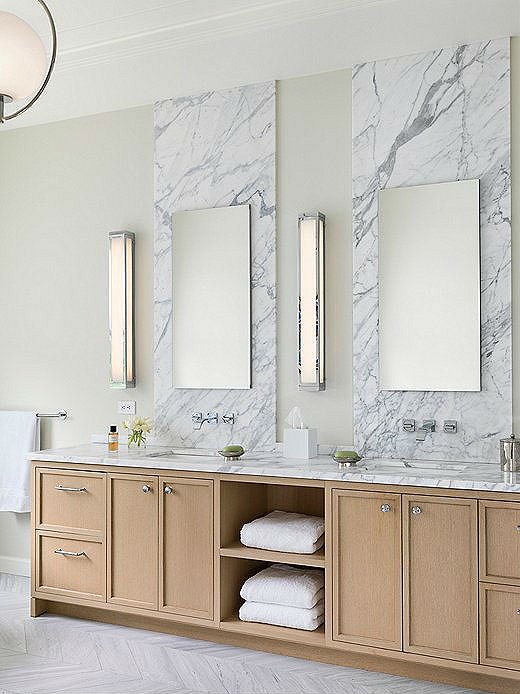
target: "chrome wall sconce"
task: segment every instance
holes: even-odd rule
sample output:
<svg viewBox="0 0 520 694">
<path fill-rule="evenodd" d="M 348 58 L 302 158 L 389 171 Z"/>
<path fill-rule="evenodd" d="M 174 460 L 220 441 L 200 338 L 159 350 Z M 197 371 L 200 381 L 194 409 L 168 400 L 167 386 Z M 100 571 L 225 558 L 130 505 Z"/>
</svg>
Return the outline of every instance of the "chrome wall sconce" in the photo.
<svg viewBox="0 0 520 694">
<path fill-rule="evenodd" d="M 299 235 L 299 252 L 298 271 L 299 282 L 298 305 L 298 340 L 299 390 L 320 391 L 325 389 L 325 215 L 319 212 L 313 214 L 303 214 L 298 219 Z"/>
<path fill-rule="evenodd" d="M 135 323 L 134 316 L 135 294 L 135 237 L 134 233 L 126 231 L 109 232 L 109 290 L 110 356 L 110 387 L 123 389 L 135 387 Z"/>
<path fill-rule="evenodd" d="M 57 34 L 54 19 L 46 3 L 42 0 L 36 0 L 46 16 L 50 26 L 52 43 L 51 54 L 48 64 L 45 49 L 40 37 L 29 24 L 12 13 L 0 11 L 0 43 L 2 50 L 0 57 L 0 123 L 11 120 L 28 110 L 40 97 L 48 84 L 55 65 L 57 50 Z M 11 113 L 5 113 L 5 104 L 20 101 L 32 95 L 31 99 L 23 106 Z"/>
</svg>

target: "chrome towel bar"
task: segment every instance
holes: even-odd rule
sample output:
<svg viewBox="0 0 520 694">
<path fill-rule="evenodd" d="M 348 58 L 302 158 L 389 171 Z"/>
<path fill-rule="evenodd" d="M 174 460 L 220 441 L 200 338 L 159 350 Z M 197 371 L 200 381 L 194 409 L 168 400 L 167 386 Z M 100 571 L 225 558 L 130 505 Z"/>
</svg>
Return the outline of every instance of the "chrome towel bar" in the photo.
<svg viewBox="0 0 520 694">
<path fill-rule="evenodd" d="M 68 414 L 65 410 L 61 410 L 55 413 L 37 413 L 36 416 L 38 418 L 58 418 L 63 420 L 67 418 Z"/>
</svg>

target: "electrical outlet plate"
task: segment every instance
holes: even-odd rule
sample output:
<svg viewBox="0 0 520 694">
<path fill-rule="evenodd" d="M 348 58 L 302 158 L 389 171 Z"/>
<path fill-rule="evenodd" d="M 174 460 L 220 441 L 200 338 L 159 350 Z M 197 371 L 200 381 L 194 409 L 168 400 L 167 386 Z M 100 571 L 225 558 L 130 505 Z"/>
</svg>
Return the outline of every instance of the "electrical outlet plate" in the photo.
<svg viewBox="0 0 520 694">
<path fill-rule="evenodd" d="M 118 401 L 118 414 L 127 415 L 136 415 L 136 401 Z"/>
</svg>

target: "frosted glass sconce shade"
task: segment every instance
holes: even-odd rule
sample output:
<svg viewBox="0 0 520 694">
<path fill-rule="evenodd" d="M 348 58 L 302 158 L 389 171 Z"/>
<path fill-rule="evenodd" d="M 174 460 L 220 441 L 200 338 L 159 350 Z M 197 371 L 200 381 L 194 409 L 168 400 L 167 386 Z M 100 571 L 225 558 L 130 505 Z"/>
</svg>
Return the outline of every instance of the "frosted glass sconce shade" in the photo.
<svg viewBox="0 0 520 694">
<path fill-rule="evenodd" d="M 54 20 L 45 0 L 35 0 L 45 14 L 50 25 L 52 46 L 48 66 L 45 49 L 39 36 L 29 24 L 14 14 L 0 11 L 0 124 L 10 120 L 26 112 L 40 97 L 46 88 L 54 68 L 57 52 L 57 33 Z M 24 105 L 14 111 L 6 114 L 5 104 L 25 99 L 32 96 Z"/>
<path fill-rule="evenodd" d="M 135 235 L 131 232 L 119 231 L 109 233 L 109 317 L 110 325 L 110 386 L 114 388 L 126 388 L 135 387 L 135 332 L 134 309 L 135 286 L 134 282 L 135 268 Z"/>
<path fill-rule="evenodd" d="M 28 97 L 39 87 L 45 75 L 47 67 L 47 60 L 44 47 L 40 38 L 30 25 L 18 17 L 8 12 L 0 12 L 0 93 L 15 101 Z"/>
<path fill-rule="evenodd" d="M 299 279 L 298 322 L 299 390 L 321 391 L 325 389 L 325 239 L 325 216 L 319 212 L 312 215 L 305 214 L 299 217 Z"/>
</svg>

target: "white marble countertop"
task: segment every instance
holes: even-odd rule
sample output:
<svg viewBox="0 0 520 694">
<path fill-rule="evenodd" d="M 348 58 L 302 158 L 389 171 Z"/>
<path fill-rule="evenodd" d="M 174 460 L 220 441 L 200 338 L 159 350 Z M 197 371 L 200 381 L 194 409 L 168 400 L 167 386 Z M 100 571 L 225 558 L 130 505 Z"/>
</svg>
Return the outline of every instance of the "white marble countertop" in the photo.
<svg viewBox="0 0 520 694">
<path fill-rule="evenodd" d="M 496 492 L 520 493 L 520 473 L 502 473 L 499 464 L 467 463 L 386 459 L 362 459 L 355 468 L 341 468 L 328 456 L 322 455 L 310 460 L 286 459 L 271 453 L 246 454 L 237 462 L 227 462 L 222 458 L 200 450 L 190 455 L 177 449 L 154 446 L 141 451 L 122 448 L 116 453 L 109 453 L 104 444 L 91 444 L 67 448 L 46 450 L 30 454 L 30 459 L 39 461 L 96 465 L 103 466 L 146 467 L 162 470 L 201 472 L 324 480 L 373 484 L 385 484 L 487 491 Z"/>
</svg>

